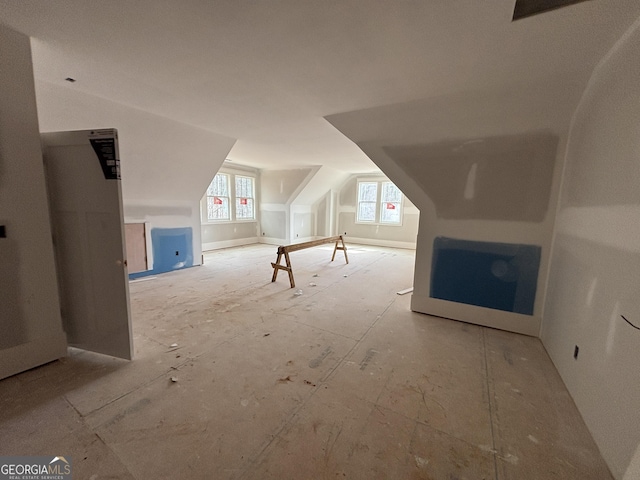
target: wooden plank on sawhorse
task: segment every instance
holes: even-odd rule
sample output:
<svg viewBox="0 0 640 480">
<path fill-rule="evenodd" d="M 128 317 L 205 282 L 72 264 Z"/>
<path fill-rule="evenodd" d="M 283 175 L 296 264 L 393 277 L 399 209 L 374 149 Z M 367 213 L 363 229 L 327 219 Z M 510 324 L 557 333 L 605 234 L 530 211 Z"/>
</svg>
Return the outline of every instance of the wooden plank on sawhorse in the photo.
<svg viewBox="0 0 640 480">
<path fill-rule="evenodd" d="M 346 263 L 349 263 L 346 246 L 343 237 L 340 235 L 301 243 L 278 247 L 276 263 L 270 263 L 274 269 L 272 278 L 272 282 L 276 282 L 278 271 L 280 270 L 284 270 L 288 272 L 291 288 L 295 288 L 295 283 L 289 253 L 291 252 L 335 242 L 334 250 L 331 261 L 334 261 L 337 250 L 342 250 L 344 254 Z M 281 261 L 284 256 L 285 261 L 285 265 L 281 265 Z"/>
</svg>

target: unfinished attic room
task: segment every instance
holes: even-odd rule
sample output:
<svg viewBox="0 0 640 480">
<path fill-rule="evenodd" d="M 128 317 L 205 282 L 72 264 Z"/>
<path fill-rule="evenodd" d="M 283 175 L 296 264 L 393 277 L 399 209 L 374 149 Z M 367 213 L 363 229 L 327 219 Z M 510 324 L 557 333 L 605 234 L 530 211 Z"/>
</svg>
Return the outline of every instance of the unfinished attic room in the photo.
<svg viewBox="0 0 640 480">
<path fill-rule="evenodd" d="M 636 0 L 135 0 L 0 0 L 0 479 L 221 479 L 640 480 L 640 2 Z"/>
</svg>

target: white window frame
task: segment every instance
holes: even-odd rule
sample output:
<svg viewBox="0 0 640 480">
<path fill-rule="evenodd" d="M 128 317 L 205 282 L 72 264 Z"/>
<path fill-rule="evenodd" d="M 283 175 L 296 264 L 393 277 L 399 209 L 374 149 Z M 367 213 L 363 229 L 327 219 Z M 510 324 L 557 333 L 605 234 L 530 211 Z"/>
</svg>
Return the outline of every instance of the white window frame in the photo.
<svg viewBox="0 0 640 480">
<path fill-rule="evenodd" d="M 231 175 L 223 172 L 218 172 L 211 181 L 207 189 L 205 196 L 205 208 L 206 206 L 205 215 L 206 221 L 211 223 L 228 222 L 232 221 L 233 215 L 231 201 L 231 183 L 230 179 Z M 224 200 L 226 199 L 229 214 L 228 218 L 209 218 L 209 198 L 221 198 L 224 205 Z M 217 176 L 222 176 L 226 177 L 227 189 L 228 196 L 220 195 L 209 195 L 209 189 L 211 185 L 215 180 Z"/>
<path fill-rule="evenodd" d="M 389 179 L 369 178 L 358 178 L 356 184 L 356 209 L 355 213 L 356 217 L 355 224 L 385 226 L 402 226 L 403 220 L 404 194 L 400 191 L 400 202 L 383 202 L 382 197 L 383 185 L 389 183 L 395 186 Z M 362 220 L 359 218 L 360 204 L 363 203 L 360 199 L 360 185 L 367 183 L 376 183 L 376 190 L 375 213 L 374 220 Z M 400 214 L 398 222 L 393 222 L 383 221 L 382 218 L 383 203 L 395 203 Z M 372 201 L 367 203 L 373 203 Z"/>
<path fill-rule="evenodd" d="M 381 181 L 379 185 L 379 197 L 380 199 L 378 204 L 379 210 L 378 218 L 381 225 L 402 226 L 403 210 L 403 202 L 404 196 L 402 192 L 393 182 L 389 181 Z M 396 188 L 400 195 L 399 201 L 396 202 L 383 199 L 382 197 L 384 190 L 385 184 L 389 184 Z M 394 209 L 398 210 L 398 221 L 396 222 L 383 220 L 383 213 L 385 210 L 387 204 L 392 204 L 397 205 Z"/>
<path fill-rule="evenodd" d="M 247 175 L 242 175 L 238 174 L 234 176 L 234 195 L 235 199 L 234 206 L 234 219 L 238 222 L 255 221 L 256 217 L 255 187 L 255 177 Z M 239 218 L 238 215 L 238 207 L 242 198 L 245 198 L 251 201 L 252 216 Z M 237 190 L 237 179 L 246 179 L 250 180 L 251 184 L 251 191 L 249 196 L 239 196 Z"/>
<path fill-rule="evenodd" d="M 229 208 L 229 218 L 225 219 L 210 219 L 208 216 L 208 199 L 214 196 L 208 194 L 211 183 L 213 183 L 215 176 L 207 187 L 205 194 L 201 202 L 201 224 L 241 223 L 257 221 L 257 212 L 258 208 L 256 195 L 257 187 L 257 176 L 248 171 L 224 169 L 216 173 L 216 175 L 222 175 L 226 176 L 228 184 L 227 184 Z M 236 203 L 241 198 L 246 198 L 236 196 L 236 177 L 242 177 L 251 179 L 252 187 L 251 198 L 253 205 L 253 218 L 237 218 L 237 207 Z"/>
<path fill-rule="evenodd" d="M 370 180 L 357 180 L 356 199 L 356 223 L 369 224 L 376 224 L 378 217 L 378 209 L 377 205 L 380 197 L 380 187 L 379 182 Z M 376 189 L 376 198 L 372 200 L 361 200 L 360 195 L 361 190 L 361 186 L 366 185 L 366 184 L 375 185 Z M 373 205 L 374 214 L 372 220 L 366 219 L 360 219 L 361 204 L 366 204 Z"/>
</svg>

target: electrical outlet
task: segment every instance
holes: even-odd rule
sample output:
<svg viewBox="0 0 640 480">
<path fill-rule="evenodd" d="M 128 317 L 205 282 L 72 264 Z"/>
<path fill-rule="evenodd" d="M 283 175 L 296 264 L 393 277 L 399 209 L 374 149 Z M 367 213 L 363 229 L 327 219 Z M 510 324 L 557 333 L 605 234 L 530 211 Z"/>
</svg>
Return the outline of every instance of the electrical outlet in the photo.
<svg viewBox="0 0 640 480">
<path fill-rule="evenodd" d="M 573 358 L 577 360 L 579 353 L 579 346 L 577 345 L 575 345 L 574 349 Z"/>
<path fill-rule="evenodd" d="M 179 256 L 179 251 L 176 251 L 175 254 L 177 256 Z"/>
</svg>

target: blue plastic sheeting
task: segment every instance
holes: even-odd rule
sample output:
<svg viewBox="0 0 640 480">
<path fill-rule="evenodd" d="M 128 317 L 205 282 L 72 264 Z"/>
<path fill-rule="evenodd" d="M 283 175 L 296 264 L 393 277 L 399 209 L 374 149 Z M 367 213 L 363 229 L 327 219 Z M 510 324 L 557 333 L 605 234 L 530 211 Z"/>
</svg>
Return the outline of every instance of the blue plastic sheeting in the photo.
<svg viewBox="0 0 640 480">
<path fill-rule="evenodd" d="M 192 228 L 152 228 L 151 235 L 153 254 L 153 261 L 154 269 L 130 274 L 128 278 L 133 279 L 145 276 L 167 272 L 193 266 L 193 253 L 192 232 Z"/>
<path fill-rule="evenodd" d="M 430 297 L 439 299 L 528 315 L 533 315 L 541 251 L 541 247 L 532 245 L 481 242 L 455 239 L 444 237 L 437 237 L 434 241 L 432 264 Z"/>
</svg>

